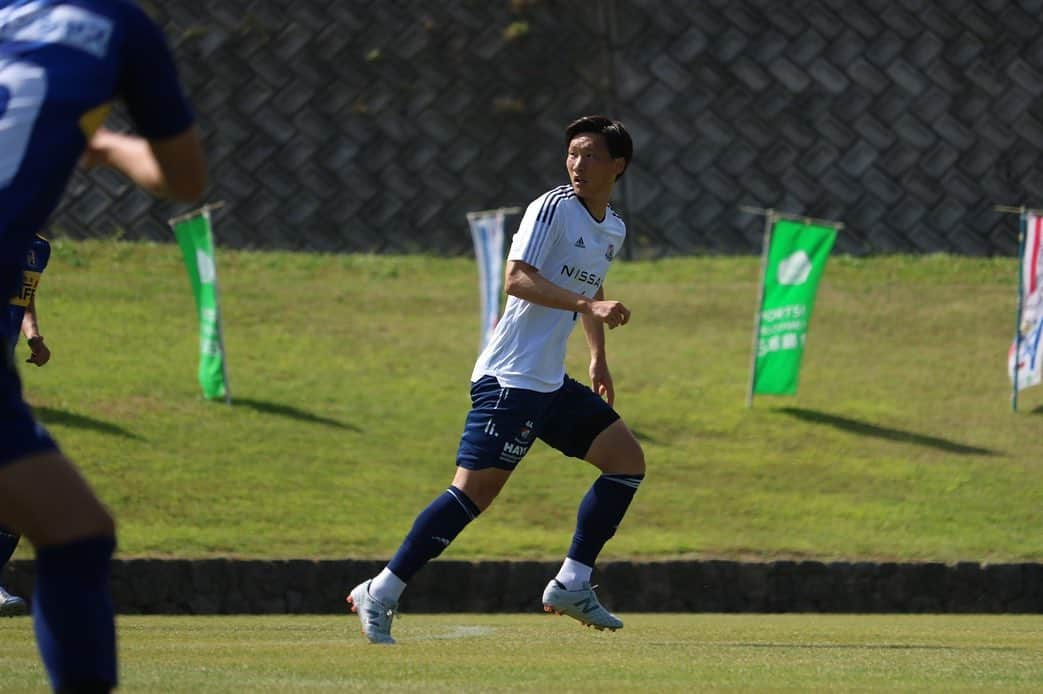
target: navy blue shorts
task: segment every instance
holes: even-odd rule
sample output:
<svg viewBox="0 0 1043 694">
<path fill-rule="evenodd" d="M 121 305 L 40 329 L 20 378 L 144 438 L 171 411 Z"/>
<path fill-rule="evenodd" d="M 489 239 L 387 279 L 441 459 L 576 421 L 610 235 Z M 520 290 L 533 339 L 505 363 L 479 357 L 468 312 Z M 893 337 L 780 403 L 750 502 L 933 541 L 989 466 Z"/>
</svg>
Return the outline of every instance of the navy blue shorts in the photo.
<svg viewBox="0 0 1043 694">
<path fill-rule="evenodd" d="M 555 391 L 546 393 L 523 389 L 502 388 L 494 376 L 485 376 L 471 384 L 472 409 L 467 416 L 457 455 L 457 465 L 472 470 L 491 468 L 513 470 L 537 438 L 570 457 L 584 458 L 596 437 L 620 417 L 614 409 L 588 387 L 566 376 L 562 387 Z"/>
<path fill-rule="evenodd" d="M 10 359 L 10 352 L 5 348 L 4 356 L 0 357 L 0 468 L 22 458 L 33 455 L 57 450 L 57 445 L 45 429 L 36 420 L 27 404 L 23 401 L 20 381 L 17 372 Z"/>
</svg>

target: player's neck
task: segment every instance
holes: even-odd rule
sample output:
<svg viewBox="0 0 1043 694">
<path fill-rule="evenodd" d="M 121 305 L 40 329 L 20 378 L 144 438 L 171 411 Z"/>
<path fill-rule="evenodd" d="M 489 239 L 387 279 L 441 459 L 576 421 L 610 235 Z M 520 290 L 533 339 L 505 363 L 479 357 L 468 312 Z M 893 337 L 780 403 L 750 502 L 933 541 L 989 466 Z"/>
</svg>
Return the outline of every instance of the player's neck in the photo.
<svg viewBox="0 0 1043 694">
<path fill-rule="evenodd" d="M 606 216 L 609 201 L 608 197 L 603 198 L 577 197 L 594 220 L 599 223 L 603 222 Z"/>
</svg>

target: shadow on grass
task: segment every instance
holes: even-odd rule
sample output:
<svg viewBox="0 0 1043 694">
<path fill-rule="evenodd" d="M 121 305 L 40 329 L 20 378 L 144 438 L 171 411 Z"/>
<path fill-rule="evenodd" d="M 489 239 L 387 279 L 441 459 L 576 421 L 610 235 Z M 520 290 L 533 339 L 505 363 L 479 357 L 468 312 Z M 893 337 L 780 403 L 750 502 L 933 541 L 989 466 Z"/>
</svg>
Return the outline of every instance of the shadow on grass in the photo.
<svg viewBox="0 0 1043 694">
<path fill-rule="evenodd" d="M 297 420 L 303 422 L 314 423 L 355 432 L 362 432 L 357 426 L 330 418 L 321 416 L 289 405 L 247 398 L 233 397 L 231 405 L 245 407 L 261 413 L 275 415 Z"/>
<path fill-rule="evenodd" d="M 46 425 L 59 425 L 91 430 L 105 434 L 118 436 L 134 440 L 144 440 L 140 436 L 115 424 L 83 415 L 50 407 L 42 406 L 33 408 L 34 414 Z"/>
<path fill-rule="evenodd" d="M 779 408 L 781 412 L 801 420 L 817 424 L 822 424 L 863 436 L 871 436 L 898 442 L 933 448 L 954 454 L 995 456 L 1002 454 L 990 449 L 966 445 L 942 438 L 924 435 L 897 429 L 879 426 L 869 423 L 808 409 L 787 407 Z"/>
</svg>

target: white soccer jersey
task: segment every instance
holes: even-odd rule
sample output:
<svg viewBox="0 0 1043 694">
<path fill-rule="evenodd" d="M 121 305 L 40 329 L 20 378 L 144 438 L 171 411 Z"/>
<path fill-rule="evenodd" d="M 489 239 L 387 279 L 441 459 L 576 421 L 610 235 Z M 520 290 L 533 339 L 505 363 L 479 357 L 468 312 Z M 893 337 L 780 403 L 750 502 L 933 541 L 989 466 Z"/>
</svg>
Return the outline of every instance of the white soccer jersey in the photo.
<svg viewBox="0 0 1043 694">
<path fill-rule="evenodd" d="M 527 208 L 511 246 L 507 259 L 524 262 L 537 268 L 543 277 L 564 288 L 589 297 L 596 294 L 611 263 L 619 252 L 626 234 L 624 221 L 609 207 L 602 222 L 596 221 L 568 184 L 555 188 L 536 199 Z M 472 382 L 486 375 L 494 375 L 502 387 L 548 392 L 558 389 L 564 382 L 567 341 L 579 317 L 573 312 L 541 306 L 509 295 L 504 312 L 491 339 L 479 357 L 472 373 Z"/>
</svg>

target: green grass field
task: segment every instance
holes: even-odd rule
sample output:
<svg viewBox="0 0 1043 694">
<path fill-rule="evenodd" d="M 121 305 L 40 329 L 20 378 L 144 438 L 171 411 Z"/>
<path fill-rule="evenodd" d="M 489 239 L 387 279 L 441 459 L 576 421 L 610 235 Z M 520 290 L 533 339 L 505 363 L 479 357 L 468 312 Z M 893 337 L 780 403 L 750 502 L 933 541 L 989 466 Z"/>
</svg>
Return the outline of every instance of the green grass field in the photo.
<svg viewBox="0 0 1043 694">
<path fill-rule="evenodd" d="M 751 615 L 626 615 L 627 627 L 616 633 L 588 631 L 570 619 L 543 615 L 405 615 L 396 625 L 398 647 L 371 647 L 357 634 L 357 619 L 344 617 L 120 617 L 122 692 L 450 691 L 465 692 L 760 691 L 1038 691 L 1043 689 L 1043 621 L 1040 617 Z M 4 692 L 45 692 L 45 679 L 36 657 L 28 618 L 0 620 L 0 680 Z"/>
<path fill-rule="evenodd" d="M 478 339 L 477 281 L 474 260 L 219 251 L 218 266 L 234 407 L 201 400 L 195 379 L 197 336 L 192 299 L 176 245 L 59 241 L 38 294 L 42 328 L 54 355 L 48 367 L 24 371 L 27 397 L 119 517 L 121 556 L 388 557 L 420 509 L 450 481 Z M 826 271 L 812 323 L 798 397 L 758 398 L 752 411 L 744 408 L 758 267 L 757 258 L 693 258 L 617 264 L 605 290 L 633 309 L 632 324 L 609 333 L 609 355 L 617 390 L 617 407 L 645 445 L 650 474 L 605 558 L 776 558 L 1019 561 L 1043 561 L 1043 457 L 1038 454 L 1043 388 L 1023 392 L 1021 412 L 1011 413 L 1005 356 L 1014 325 L 1015 260 L 900 256 L 868 259 L 833 257 Z M 451 547 L 446 558 L 559 558 L 568 546 L 576 505 L 594 476 L 593 468 L 539 446 L 526 459 L 496 504 Z M 570 353 L 570 372 L 584 379 L 587 359 L 580 330 Z"/>
</svg>

